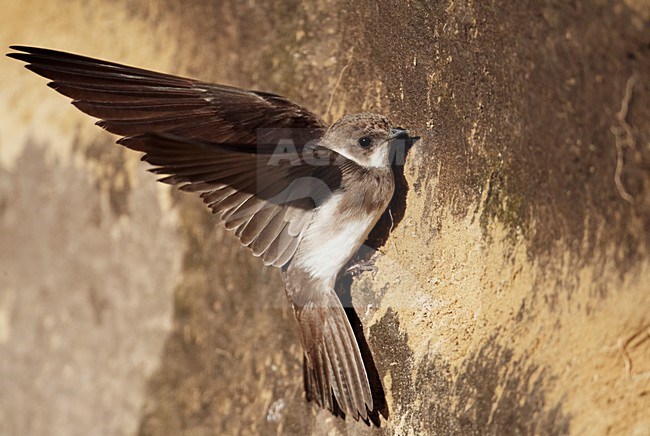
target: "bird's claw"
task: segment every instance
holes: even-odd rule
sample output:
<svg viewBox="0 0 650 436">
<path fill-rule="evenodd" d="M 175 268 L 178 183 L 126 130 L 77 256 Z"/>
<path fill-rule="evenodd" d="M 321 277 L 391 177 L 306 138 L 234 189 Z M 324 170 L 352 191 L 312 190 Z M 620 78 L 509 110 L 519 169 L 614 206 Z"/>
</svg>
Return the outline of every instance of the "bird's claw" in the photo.
<svg viewBox="0 0 650 436">
<path fill-rule="evenodd" d="M 375 275 L 378 269 L 374 264 L 374 262 L 371 258 L 366 260 L 361 260 L 357 261 L 351 265 L 345 270 L 345 274 L 354 277 L 360 276 L 363 272 L 371 272 Z"/>
</svg>

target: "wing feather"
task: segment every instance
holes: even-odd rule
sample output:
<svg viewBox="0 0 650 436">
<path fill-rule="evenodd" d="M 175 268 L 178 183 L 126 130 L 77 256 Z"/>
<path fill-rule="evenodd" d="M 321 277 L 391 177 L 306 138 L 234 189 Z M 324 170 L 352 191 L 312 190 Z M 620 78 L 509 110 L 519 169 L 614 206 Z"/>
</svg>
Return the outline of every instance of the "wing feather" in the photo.
<svg viewBox="0 0 650 436">
<path fill-rule="evenodd" d="M 340 181 L 340 171 L 333 168 L 331 174 L 325 173 L 327 186 L 311 186 L 308 179 L 322 176 L 323 169 L 292 166 L 290 160 L 280 165 L 268 165 L 268 159 L 279 139 L 291 139 L 299 152 L 307 142 L 320 138 L 326 127 L 319 117 L 281 96 L 205 82 L 58 51 L 33 47 L 15 46 L 8 56 L 26 62 L 28 69 L 51 80 L 48 85 L 58 92 L 72 99 L 73 105 L 83 112 L 100 119 L 97 124 L 110 132 L 123 136 L 117 143 L 145 154 L 142 159 L 154 166 L 152 172 L 162 176 L 159 181 L 177 186 L 184 191 L 197 192 L 209 208 L 222 219 L 227 227 L 268 264 L 282 266 L 289 262 L 295 252 L 301 233 L 310 221 L 314 209 Z"/>
<path fill-rule="evenodd" d="M 283 97 L 269 93 L 246 90 L 148 70 L 49 49 L 21 46 L 12 46 L 19 52 L 9 53 L 9 57 L 26 62 L 26 68 L 53 81 L 48 84 L 58 92 L 73 99 L 75 105 L 84 112 L 101 119 L 99 124 L 110 132 L 122 135 L 135 135 L 154 132 L 171 133 L 197 140 L 225 143 L 256 144 L 259 129 L 283 129 L 296 130 L 293 137 L 297 147 L 320 136 L 326 127 L 323 121 L 315 114 Z"/>
</svg>

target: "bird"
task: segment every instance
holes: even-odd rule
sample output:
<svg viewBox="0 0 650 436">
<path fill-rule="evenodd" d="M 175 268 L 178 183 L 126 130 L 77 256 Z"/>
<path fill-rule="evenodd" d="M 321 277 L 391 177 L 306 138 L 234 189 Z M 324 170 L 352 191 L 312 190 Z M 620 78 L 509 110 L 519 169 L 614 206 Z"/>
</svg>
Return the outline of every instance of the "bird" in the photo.
<svg viewBox="0 0 650 436">
<path fill-rule="evenodd" d="M 143 154 L 141 158 L 153 167 L 148 170 L 160 176 L 159 181 L 199 195 L 205 204 L 254 256 L 261 258 L 265 265 L 279 268 L 301 335 L 306 396 L 322 408 L 366 421 L 374 406 L 369 380 L 356 338 L 335 289 L 336 278 L 364 242 L 391 200 L 395 186 L 391 157 L 399 141 L 418 141 L 405 129 L 393 126 L 386 116 L 373 113 L 348 114 L 329 126 L 319 116 L 282 96 L 262 91 L 250 90 L 162 73 L 56 50 L 14 45 L 6 56 L 26 63 L 25 68 L 50 80 L 47 86 L 72 99 L 73 106 L 99 120 L 95 124 L 121 137 L 116 143 Z"/>
</svg>

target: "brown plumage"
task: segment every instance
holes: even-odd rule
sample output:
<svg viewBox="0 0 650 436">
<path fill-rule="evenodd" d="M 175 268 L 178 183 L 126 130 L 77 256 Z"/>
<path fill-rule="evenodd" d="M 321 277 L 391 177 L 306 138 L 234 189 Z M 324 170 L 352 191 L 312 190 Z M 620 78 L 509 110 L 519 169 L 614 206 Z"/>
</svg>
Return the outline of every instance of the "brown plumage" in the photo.
<svg viewBox="0 0 650 436">
<path fill-rule="evenodd" d="M 51 80 L 49 86 L 69 98 L 79 110 L 99 119 L 98 125 L 122 137 L 118 143 L 143 154 L 142 158 L 153 166 L 152 172 L 161 175 L 161 182 L 179 186 L 181 190 L 197 193 L 235 236 L 267 265 L 281 268 L 287 295 L 294 309 L 300 327 L 305 356 L 305 382 L 308 398 L 331 411 L 338 405 L 346 415 L 365 420 L 373 409 L 371 390 L 356 340 L 342 306 L 334 291 L 334 283 L 341 268 L 359 248 L 385 208 L 393 193 L 393 175 L 389 160 L 389 144 L 398 135 L 404 135 L 406 131 L 392 129 L 386 117 L 374 114 L 359 114 L 345 117 L 328 128 L 319 117 L 281 96 L 199 81 L 52 50 L 14 45 L 10 57 L 26 62 L 28 69 Z"/>
</svg>

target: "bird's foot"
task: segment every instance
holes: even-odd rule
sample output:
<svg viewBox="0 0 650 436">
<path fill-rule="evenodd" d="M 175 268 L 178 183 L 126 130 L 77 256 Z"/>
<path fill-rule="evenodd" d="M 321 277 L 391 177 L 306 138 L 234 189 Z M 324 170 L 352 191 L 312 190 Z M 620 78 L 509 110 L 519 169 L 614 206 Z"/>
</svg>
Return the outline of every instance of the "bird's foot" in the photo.
<svg viewBox="0 0 650 436">
<path fill-rule="evenodd" d="M 364 260 L 359 260 L 352 264 L 345 270 L 345 274 L 354 277 L 358 276 L 365 272 L 371 272 L 376 275 L 377 269 L 374 263 L 374 259 L 368 259 Z"/>
</svg>

